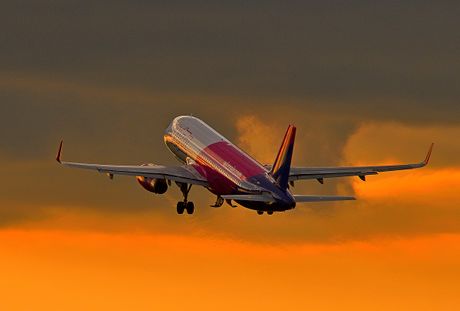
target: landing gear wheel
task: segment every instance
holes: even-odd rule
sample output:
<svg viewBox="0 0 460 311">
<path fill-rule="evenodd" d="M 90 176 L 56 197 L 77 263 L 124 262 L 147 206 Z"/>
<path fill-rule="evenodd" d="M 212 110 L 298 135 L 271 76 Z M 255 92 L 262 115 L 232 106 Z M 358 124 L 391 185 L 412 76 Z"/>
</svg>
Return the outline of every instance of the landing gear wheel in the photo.
<svg viewBox="0 0 460 311">
<path fill-rule="evenodd" d="M 192 186 L 191 184 L 189 185 L 185 183 L 176 182 L 176 183 L 179 187 L 183 195 L 184 199 L 184 200 L 177 203 L 177 213 L 179 214 L 183 214 L 186 209 L 188 214 L 193 214 L 194 210 L 194 206 L 193 202 L 188 202 L 188 194 Z"/>
<path fill-rule="evenodd" d="M 184 202 L 178 202 L 177 205 L 177 213 L 179 214 L 183 214 L 185 209 L 185 207 L 186 207 Z"/>
<path fill-rule="evenodd" d="M 263 215 L 264 212 L 260 210 L 258 210 L 257 213 L 259 215 Z"/>
<path fill-rule="evenodd" d="M 273 211 L 267 211 L 268 216 L 269 215 L 273 215 Z"/>
<path fill-rule="evenodd" d="M 186 209 L 188 214 L 193 214 L 194 212 L 194 203 L 192 202 L 187 202 L 186 205 Z"/>
</svg>

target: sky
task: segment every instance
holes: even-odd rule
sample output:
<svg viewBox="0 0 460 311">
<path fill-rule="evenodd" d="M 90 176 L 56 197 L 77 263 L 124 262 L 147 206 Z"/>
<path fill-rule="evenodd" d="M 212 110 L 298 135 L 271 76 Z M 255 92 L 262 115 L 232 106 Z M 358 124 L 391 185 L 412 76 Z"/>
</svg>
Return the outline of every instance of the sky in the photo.
<svg viewBox="0 0 460 311">
<path fill-rule="evenodd" d="M 345 1 L 8 1 L 0 5 L 0 206 L 0 309 L 5 310 L 123 310 L 234 309 L 399 310 L 458 310 L 460 306 L 460 197 L 460 53 L 460 4 L 450 1 Z M 428 168 L 370 176 L 365 183 L 356 178 L 295 183 L 294 193 L 356 195 L 358 201 L 301 205 L 292 211 L 264 217 L 241 207 L 210 208 L 216 198 L 204 189 L 193 187 L 190 194 L 196 206 L 195 215 L 176 215 L 175 204 L 181 197 L 177 186 L 160 196 L 144 191 L 133 178 L 117 177 L 112 181 L 98 173 L 61 168 L 54 160 L 60 139 L 65 139 L 64 159 L 111 164 L 178 164 L 163 143 L 163 131 L 175 116 L 184 114 L 197 116 L 263 163 L 272 164 L 288 123 L 297 125 L 294 166 L 323 166 L 410 163 L 422 161 L 432 141 L 436 145 Z"/>
</svg>

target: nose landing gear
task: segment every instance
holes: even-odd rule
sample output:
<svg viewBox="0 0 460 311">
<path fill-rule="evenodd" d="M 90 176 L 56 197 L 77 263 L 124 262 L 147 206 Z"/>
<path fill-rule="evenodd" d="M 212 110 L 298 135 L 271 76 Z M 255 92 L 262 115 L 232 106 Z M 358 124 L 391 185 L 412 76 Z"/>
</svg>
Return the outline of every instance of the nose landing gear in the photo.
<svg viewBox="0 0 460 311">
<path fill-rule="evenodd" d="M 257 210 L 257 214 L 259 215 L 263 215 L 264 213 L 265 212 L 261 210 Z M 273 210 L 268 210 L 267 213 L 269 215 L 273 215 Z"/>
<path fill-rule="evenodd" d="M 211 205 L 211 207 L 213 207 L 217 208 L 222 206 L 224 202 L 224 199 L 219 195 L 218 194 L 216 201 L 214 205 Z"/>
</svg>

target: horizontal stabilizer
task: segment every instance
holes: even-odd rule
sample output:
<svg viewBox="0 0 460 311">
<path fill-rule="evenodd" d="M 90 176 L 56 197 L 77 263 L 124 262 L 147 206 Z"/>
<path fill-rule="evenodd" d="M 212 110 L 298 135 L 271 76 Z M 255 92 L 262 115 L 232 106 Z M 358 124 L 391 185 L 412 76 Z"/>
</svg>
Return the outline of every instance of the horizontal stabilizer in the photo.
<svg viewBox="0 0 460 311">
<path fill-rule="evenodd" d="M 249 194 L 229 195 L 223 195 L 221 196 L 222 198 L 227 200 L 246 201 L 263 202 L 270 203 L 270 202 L 274 202 L 274 198 L 269 194 L 268 193 L 264 194 Z"/>
<path fill-rule="evenodd" d="M 325 195 L 321 196 L 315 195 L 294 195 L 294 196 L 296 203 L 309 202 L 316 202 L 333 201 L 354 200 L 355 200 L 355 197 L 349 196 L 345 196 Z"/>
</svg>

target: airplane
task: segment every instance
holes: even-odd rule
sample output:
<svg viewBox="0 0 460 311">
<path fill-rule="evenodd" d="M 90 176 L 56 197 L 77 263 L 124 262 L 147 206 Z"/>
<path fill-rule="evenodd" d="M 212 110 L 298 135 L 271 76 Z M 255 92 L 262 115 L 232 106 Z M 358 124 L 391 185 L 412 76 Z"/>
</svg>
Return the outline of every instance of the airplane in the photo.
<svg viewBox="0 0 460 311">
<path fill-rule="evenodd" d="M 194 203 L 188 200 L 188 195 L 193 185 L 205 187 L 218 198 L 212 207 L 220 207 L 225 202 L 235 208 L 234 202 L 249 209 L 255 210 L 260 216 L 266 212 L 269 216 L 276 212 L 282 212 L 296 208 L 297 203 L 351 200 L 355 200 L 354 196 L 320 195 L 301 195 L 293 194 L 290 189 L 296 180 L 315 179 L 323 185 L 324 179 L 351 176 L 356 176 L 365 181 L 367 175 L 375 175 L 382 172 L 421 168 L 428 164 L 434 144 L 431 145 L 424 160 L 420 163 L 396 165 L 341 167 L 291 167 L 296 131 L 296 126 L 289 125 L 283 139 L 273 165 L 262 165 L 199 118 L 192 116 L 177 116 L 165 130 L 164 141 L 167 147 L 183 165 L 177 166 L 164 166 L 152 164 L 132 165 L 108 165 L 68 162 L 62 161 L 63 140 L 61 141 L 56 158 L 57 162 L 67 167 L 94 170 L 108 175 L 111 180 L 116 175 L 135 176 L 140 185 L 146 190 L 155 194 L 165 194 L 172 182 L 176 183 L 183 195 L 183 200 L 178 202 L 176 207 L 178 214 L 193 214 L 195 209 Z"/>
</svg>

